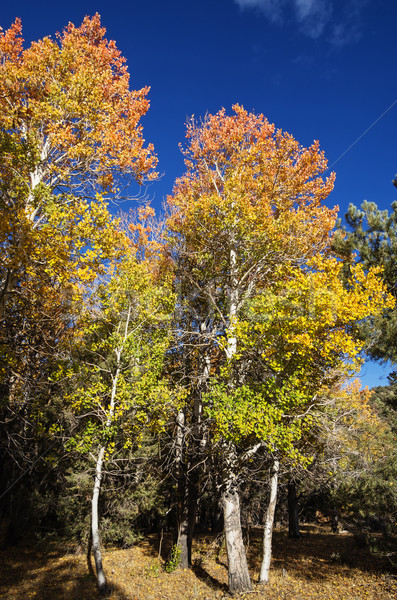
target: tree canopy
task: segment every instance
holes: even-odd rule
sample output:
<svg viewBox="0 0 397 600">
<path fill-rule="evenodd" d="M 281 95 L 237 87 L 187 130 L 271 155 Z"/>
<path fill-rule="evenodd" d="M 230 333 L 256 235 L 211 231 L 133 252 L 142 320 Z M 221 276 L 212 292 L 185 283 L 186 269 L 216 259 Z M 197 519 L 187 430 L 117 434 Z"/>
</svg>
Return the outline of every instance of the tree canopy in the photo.
<svg viewBox="0 0 397 600">
<path fill-rule="evenodd" d="M 5 514 L 16 533 L 25 528 L 24 513 L 40 524 L 40 514 L 50 515 L 64 532 L 74 529 L 85 541 L 91 531 L 99 591 L 107 591 L 100 546 L 101 525 L 118 514 L 113 541 L 129 544 L 134 535 L 124 530 L 140 522 L 141 531 L 159 531 L 174 527 L 176 541 L 166 570 L 191 564 L 191 541 L 198 520 L 216 522 L 222 507 L 231 593 L 252 590 L 242 531 L 246 506 L 254 496 L 271 499 L 261 510 L 266 515 L 262 580 L 267 581 L 278 478 L 311 471 L 321 481 L 328 459 L 339 468 L 331 475 L 345 494 L 341 473 L 366 471 L 365 485 L 387 490 L 386 476 L 379 465 L 371 471 L 370 462 L 387 450 L 389 473 L 393 475 L 394 389 L 376 392 L 376 402 L 369 407 L 369 395 L 345 384 L 360 367 L 364 349 L 376 358 L 395 360 L 395 281 L 397 202 L 391 215 L 366 202 L 361 212 L 351 206 L 347 218 L 351 232 L 335 231 L 338 208 L 326 204 L 336 176 L 326 176 L 327 162 L 318 140 L 307 148 L 259 114 L 249 113 L 240 104 L 186 124 L 185 173 L 177 179 L 160 218 L 146 202 L 130 216 L 114 217 L 108 203 L 128 197 L 130 184 L 139 185 L 156 177 L 157 158 L 151 144 L 145 144 L 141 122 L 149 107 L 148 87 L 132 90 L 126 62 L 113 41 L 107 41 L 98 13 L 77 27 L 70 22 L 55 40 L 48 36 L 24 49 L 20 20 L 0 34 L 0 283 L 0 420 L 0 516 Z M 7 494 L 22 479 L 15 504 Z"/>
</svg>

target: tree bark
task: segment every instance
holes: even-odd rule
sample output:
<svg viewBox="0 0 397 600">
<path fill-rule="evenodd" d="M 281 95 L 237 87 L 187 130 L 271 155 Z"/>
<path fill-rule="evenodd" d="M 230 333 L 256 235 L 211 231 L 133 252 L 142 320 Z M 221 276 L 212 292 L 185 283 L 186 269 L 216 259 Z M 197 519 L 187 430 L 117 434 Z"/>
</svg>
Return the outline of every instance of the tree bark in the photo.
<svg viewBox="0 0 397 600">
<path fill-rule="evenodd" d="M 190 568 L 192 564 L 192 543 L 197 511 L 197 486 L 194 481 L 190 481 L 187 476 L 182 483 L 184 487 L 182 494 L 180 512 L 180 516 L 178 532 L 178 538 L 177 543 L 180 548 L 179 567 L 185 569 Z"/>
<path fill-rule="evenodd" d="M 177 437 L 176 441 L 179 478 L 179 517 L 177 543 L 180 548 L 180 554 L 179 567 L 184 568 L 190 568 L 192 564 L 192 542 L 196 521 L 200 474 L 200 462 L 205 449 L 205 441 L 202 424 L 202 396 L 206 389 L 210 373 L 210 355 L 206 348 L 200 359 L 200 374 L 197 380 L 194 399 L 193 412 L 190 427 L 188 444 L 186 444 L 186 417 L 182 410 L 178 415 L 177 422 Z M 206 326 L 203 322 L 200 326 L 200 333 L 206 341 L 207 331 Z"/>
<path fill-rule="evenodd" d="M 229 590 L 232 594 L 252 591 L 252 587 L 243 539 L 241 524 L 241 517 L 240 498 L 238 490 L 236 470 L 236 450 L 233 444 L 227 441 L 224 445 L 222 481 L 222 494 L 221 501 L 223 510 L 225 539 L 228 561 L 228 580 Z M 237 339 L 235 331 L 238 310 L 239 296 L 237 264 L 237 255 L 235 247 L 235 241 L 232 235 L 229 257 L 230 279 L 229 318 L 229 329 L 225 351 L 228 361 L 232 360 L 237 350 Z M 230 376 L 229 387 L 234 388 L 233 376 Z"/>
<path fill-rule="evenodd" d="M 235 475 L 230 468 L 228 474 L 224 477 L 222 499 L 221 499 L 224 517 L 224 526 L 228 563 L 228 580 L 229 590 L 231 594 L 238 593 L 247 592 L 252 590 L 252 586 L 249 573 L 241 526 L 241 520 L 240 499 Z"/>
<path fill-rule="evenodd" d="M 185 415 L 183 410 L 180 410 L 177 416 L 175 448 L 176 467 L 178 482 L 178 507 L 177 520 L 176 543 L 180 547 L 179 566 L 182 568 L 188 568 L 191 560 L 191 542 L 189 539 L 189 519 L 188 517 L 189 495 L 185 459 Z"/>
<path fill-rule="evenodd" d="M 100 545 L 98 509 L 98 502 L 102 477 L 102 467 L 107 446 L 103 445 L 100 448 L 96 464 L 96 469 L 92 501 L 91 527 L 92 537 L 92 549 L 94 556 L 96 568 L 98 588 L 100 593 L 104 594 L 108 592 L 108 588 L 103 568 Z M 116 370 L 112 378 L 112 386 L 108 414 L 104 429 L 108 430 L 112 423 L 115 409 L 118 383 L 120 374 L 122 353 L 129 334 L 129 327 L 131 315 L 131 305 L 129 305 L 124 328 L 124 333 L 122 341 L 119 347 L 115 349 L 116 359 Z"/>
<path fill-rule="evenodd" d="M 259 582 L 264 585 L 268 583 L 272 549 L 272 538 L 274 518 L 275 511 L 277 500 L 278 476 L 279 472 L 279 461 L 276 457 L 274 460 L 270 483 L 270 497 L 268 507 L 266 513 L 264 526 L 263 545 L 263 558 L 260 571 Z"/>
<path fill-rule="evenodd" d="M 296 486 L 295 482 L 291 481 L 288 484 L 288 504 L 289 526 L 289 538 L 299 538 L 301 535 L 299 528 L 298 511 L 298 500 L 296 490 Z"/>
<path fill-rule="evenodd" d="M 96 469 L 95 480 L 92 499 L 92 512 L 91 521 L 92 543 L 92 550 L 94 557 L 96 569 L 97 583 L 100 594 L 105 594 L 108 590 L 106 579 L 103 568 L 101 551 L 100 546 L 99 526 L 98 509 L 98 503 L 102 474 L 102 465 L 106 447 L 102 446 L 99 452 L 96 465 Z"/>
<path fill-rule="evenodd" d="M 185 416 L 182 410 L 178 416 L 177 449 L 179 463 L 178 470 L 179 512 L 177 542 L 180 548 L 180 557 L 179 564 L 180 568 L 190 568 L 192 564 L 192 544 L 197 512 L 197 505 L 199 490 L 200 467 L 198 466 L 203 450 L 201 446 L 201 425 L 200 421 L 201 399 L 196 399 L 192 425 L 191 426 L 190 436 L 188 445 L 186 445 L 185 437 L 183 429 L 185 426 Z"/>
<path fill-rule="evenodd" d="M 50 148 L 49 140 L 46 140 L 40 152 L 40 161 L 36 166 L 34 171 L 30 173 L 30 187 L 25 208 L 25 215 L 32 225 L 33 230 L 40 224 L 40 218 L 37 222 L 36 218 L 42 207 L 39 205 L 34 208 L 34 189 L 44 180 L 43 165 L 47 161 Z M 20 265 L 20 261 L 17 254 L 23 244 L 24 237 L 22 234 L 22 238 L 13 239 L 13 246 L 16 251 L 16 263 L 13 269 L 8 269 L 4 280 L 1 285 L 0 298 L 0 320 L 2 320 L 4 315 L 8 298 L 14 290 L 17 281 L 16 270 Z"/>
</svg>

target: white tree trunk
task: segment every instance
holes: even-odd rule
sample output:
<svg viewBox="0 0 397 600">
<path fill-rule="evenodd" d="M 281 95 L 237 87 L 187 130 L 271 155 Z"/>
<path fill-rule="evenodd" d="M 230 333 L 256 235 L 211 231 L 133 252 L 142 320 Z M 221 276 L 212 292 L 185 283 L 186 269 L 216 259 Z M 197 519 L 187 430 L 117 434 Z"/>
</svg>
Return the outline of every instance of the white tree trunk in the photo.
<svg viewBox="0 0 397 600">
<path fill-rule="evenodd" d="M 230 471 L 228 477 L 224 484 L 225 487 L 222 496 L 222 503 L 224 519 L 224 526 L 228 563 L 228 581 L 230 593 L 238 593 L 251 591 L 252 589 L 245 549 L 243 541 L 240 513 L 240 501 L 239 494 L 236 487 L 235 477 Z"/>
<path fill-rule="evenodd" d="M 242 536 L 240 499 L 238 490 L 236 470 L 235 466 L 236 460 L 236 449 L 232 443 L 224 444 L 224 468 L 222 485 L 223 491 L 221 500 L 223 509 L 225 538 L 228 560 L 228 581 L 230 593 L 237 593 L 248 592 L 252 590 L 252 586 L 248 568 L 247 558 Z M 239 298 L 237 263 L 237 255 L 234 246 L 234 240 L 232 239 L 229 257 L 230 263 L 229 329 L 227 343 L 225 351 L 227 359 L 231 360 L 237 351 L 237 339 L 235 331 L 238 310 Z M 228 384 L 232 390 L 235 383 L 232 375 Z"/>
<path fill-rule="evenodd" d="M 259 579 L 259 583 L 264 584 L 268 583 L 272 549 L 272 538 L 274 517 L 277 499 L 278 478 L 279 470 L 279 460 L 275 457 L 273 465 L 272 473 L 270 481 L 270 498 L 265 519 L 263 541 L 263 557 Z"/>
<path fill-rule="evenodd" d="M 40 155 L 40 163 L 36 166 L 34 171 L 30 173 L 30 188 L 26 202 L 25 209 L 25 214 L 27 218 L 32 224 L 32 228 L 35 229 L 38 225 L 40 221 L 35 222 L 36 217 L 42 208 L 41 204 L 35 207 L 34 204 L 34 190 L 42 181 L 44 176 L 42 166 L 48 158 L 49 147 L 49 141 L 47 140 L 42 147 Z M 4 314 L 7 299 L 14 290 L 17 279 L 16 272 L 21 263 L 19 260 L 12 268 L 6 270 L 4 279 L 1 283 L 0 298 L 0 319 L 2 319 Z M 15 238 L 14 243 L 16 249 L 22 245 L 21 239 Z"/>
<path fill-rule="evenodd" d="M 97 582 L 100 594 L 103 594 L 107 592 L 107 583 L 103 568 L 101 551 L 100 546 L 99 526 L 98 509 L 98 503 L 102 474 L 102 468 L 105 451 L 105 447 L 101 446 L 96 463 L 96 469 L 95 480 L 92 498 L 92 514 L 91 521 L 92 543 L 92 551 L 94 556 L 97 578 Z"/>
<path fill-rule="evenodd" d="M 230 295 L 229 318 L 229 327 L 228 340 L 226 350 L 226 355 L 229 360 L 233 357 L 237 350 L 237 340 L 235 332 L 235 328 L 237 316 L 239 297 L 237 267 L 237 257 L 236 252 L 233 247 L 230 251 Z"/>
<path fill-rule="evenodd" d="M 101 594 L 106 593 L 108 589 L 103 568 L 100 545 L 98 503 L 102 477 L 102 470 L 106 447 L 104 444 L 100 448 L 97 459 L 94 486 L 92 498 L 91 528 L 92 536 L 92 550 L 94 555 L 97 577 L 98 588 Z M 107 418 L 104 429 L 108 430 L 112 423 L 116 404 L 118 380 L 120 375 L 122 353 L 129 334 L 128 333 L 131 314 L 131 305 L 129 307 L 124 328 L 124 333 L 122 341 L 119 347 L 114 350 L 117 358 L 116 371 L 112 378 L 112 387 Z"/>
</svg>

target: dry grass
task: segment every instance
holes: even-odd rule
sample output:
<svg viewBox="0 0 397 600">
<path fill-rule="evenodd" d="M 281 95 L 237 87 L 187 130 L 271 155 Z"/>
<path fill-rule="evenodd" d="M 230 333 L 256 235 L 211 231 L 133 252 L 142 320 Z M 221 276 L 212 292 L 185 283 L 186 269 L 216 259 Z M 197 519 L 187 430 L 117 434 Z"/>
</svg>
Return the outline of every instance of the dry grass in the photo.
<svg viewBox="0 0 397 600">
<path fill-rule="evenodd" d="M 334 535 L 322 528 L 306 527 L 302 539 L 290 541 L 284 532 L 275 532 L 271 580 L 265 590 L 254 586 L 254 592 L 241 596 L 249 600 L 397 600 L 397 578 L 393 563 L 397 561 L 397 541 L 390 542 L 389 547 L 376 556 L 351 535 Z M 158 536 L 150 536 L 146 541 L 131 549 L 109 549 L 105 551 L 104 565 L 111 589 L 108 600 L 213 600 L 227 597 L 227 565 L 224 549 L 220 550 L 219 557 L 211 536 L 200 536 L 196 541 L 194 549 L 195 566 L 192 571 L 178 570 L 170 574 L 164 571 L 164 561 L 158 558 Z M 0 598 L 7 600 L 23 600 L 33 598 L 40 600 L 91 600 L 98 598 L 92 568 L 84 555 L 58 543 L 45 551 L 42 546 L 25 545 L 9 548 L 0 552 Z M 260 532 L 253 532 L 249 542 L 249 560 L 253 579 L 257 577 L 260 561 Z M 167 553 L 171 542 L 166 538 L 162 547 Z M 381 540 L 374 537 L 372 541 L 379 544 Z"/>
</svg>

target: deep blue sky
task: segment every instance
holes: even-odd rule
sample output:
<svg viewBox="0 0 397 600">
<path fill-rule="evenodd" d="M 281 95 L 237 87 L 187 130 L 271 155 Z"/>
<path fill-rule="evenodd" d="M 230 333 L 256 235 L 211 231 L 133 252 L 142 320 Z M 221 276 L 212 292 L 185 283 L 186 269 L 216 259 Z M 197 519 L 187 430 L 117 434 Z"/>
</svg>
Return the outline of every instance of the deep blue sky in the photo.
<svg viewBox="0 0 397 600">
<path fill-rule="evenodd" d="M 359 206 L 365 198 L 386 209 L 397 197 L 397 191 L 391 183 L 397 169 L 396 143 L 397 137 L 397 102 L 341 159 L 336 161 L 397 98 L 395 79 L 397 40 L 397 2 L 390 0 L 181 0 L 108 1 L 74 0 L 49 3 L 43 0 L 20 0 L 14 3 L 1 2 L 0 25 L 6 30 L 17 16 L 22 18 L 24 39 L 28 42 L 59 31 L 71 20 L 77 26 L 87 14 L 100 13 L 109 39 L 114 39 L 128 61 L 132 87 L 151 86 L 151 107 L 143 122 L 145 139 L 154 143 L 164 177 L 149 190 L 155 205 L 160 206 L 165 195 L 171 191 L 174 179 L 183 172 L 183 162 L 177 144 L 183 141 L 186 118 L 192 115 L 201 116 L 238 102 L 247 109 L 262 113 L 278 127 L 288 131 L 305 146 L 318 139 L 336 173 L 336 187 L 329 199 L 329 204 L 338 204 L 342 217 L 350 201 Z M 364 384 L 376 385 L 382 372 L 377 365 L 369 364 L 365 370 Z"/>
</svg>

